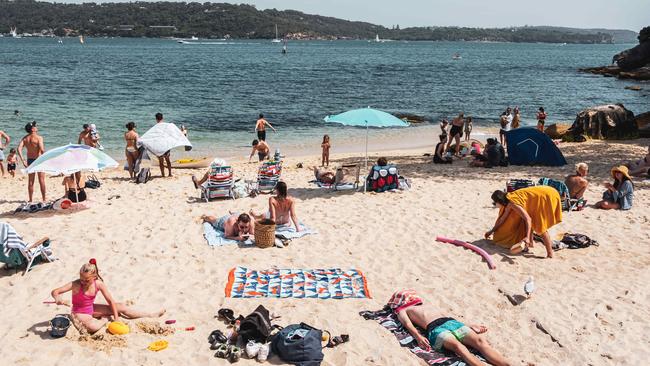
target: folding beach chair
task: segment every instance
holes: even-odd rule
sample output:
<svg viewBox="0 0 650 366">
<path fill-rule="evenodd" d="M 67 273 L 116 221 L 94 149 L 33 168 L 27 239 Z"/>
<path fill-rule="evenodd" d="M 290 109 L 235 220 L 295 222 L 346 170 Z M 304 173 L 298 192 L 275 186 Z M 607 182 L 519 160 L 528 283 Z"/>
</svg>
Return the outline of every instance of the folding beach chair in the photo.
<svg viewBox="0 0 650 366">
<path fill-rule="evenodd" d="M 10 267 L 18 267 L 26 265 L 24 275 L 30 270 L 36 258 L 40 257 L 47 262 L 51 262 L 57 259 L 53 254 L 49 246 L 50 242 L 48 238 L 44 238 L 28 246 L 9 223 L 0 222 L 0 261 Z"/>
<path fill-rule="evenodd" d="M 349 164 L 336 168 L 335 181 L 332 187 L 335 190 L 351 190 L 349 189 L 357 190 L 359 186 L 360 180 L 360 164 Z"/>
<path fill-rule="evenodd" d="M 550 186 L 556 189 L 560 195 L 562 202 L 562 211 L 569 211 L 573 210 L 574 206 L 570 197 L 570 193 L 568 188 L 565 183 L 560 181 L 548 178 L 539 178 L 538 185 Z M 574 200 L 576 207 L 578 204 L 578 200 Z"/>
<path fill-rule="evenodd" d="M 233 190 L 234 184 L 234 173 L 232 167 L 212 164 L 210 170 L 207 181 L 201 185 L 201 197 L 207 202 L 212 199 L 219 198 L 234 198 Z"/>
<path fill-rule="evenodd" d="M 258 169 L 257 182 L 257 188 L 258 192 L 263 193 L 270 193 L 274 190 L 277 183 L 280 179 L 282 170 L 282 161 L 269 161 L 262 163 Z"/>
</svg>

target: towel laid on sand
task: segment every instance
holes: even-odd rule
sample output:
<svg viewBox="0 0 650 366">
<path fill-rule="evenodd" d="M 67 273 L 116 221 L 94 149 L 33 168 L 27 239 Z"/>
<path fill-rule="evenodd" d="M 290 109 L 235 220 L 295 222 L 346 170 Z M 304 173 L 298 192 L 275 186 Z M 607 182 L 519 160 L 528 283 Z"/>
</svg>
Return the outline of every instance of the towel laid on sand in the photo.
<svg viewBox="0 0 650 366">
<path fill-rule="evenodd" d="M 205 222 L 207 223 L 203 223 L 204 232 L 204 236 L 210 246 L 219 246 L 235 244 L 254 245 L 254 241 L 251 239 L 241 242 L 226 238 L 224 232 L 216 229 L 212 224 Z M 281 225 L 276 227 L 276 238 L 279 238 L 287 240 L 295 239 L 312 234 L 317 234 L 317 232 L 307 227 L 300 223 L 301 231 L 298 233 L 292 225 Z"/>
<path fill-rule="evenodd" d="M 363 311 L 358 313 L 367 320 L 374 320 L 395 335 L 397 339 L 402 347 L 407 347 L 411 352 L 425 361 L 427 365 L 446 366 L 466 366 L 467 364 L 459 357 L 452 353 L 441 353 L 433 350 L 427 351 L 419 347 L 417 342 L 403 326 L 388 305 L 381 310 L 377 311 Z M 478 358 L 485 362 L 483 358 L 477 355 Z"/>
<path fill-rule="evenodd" d="M 359 298 L 370 298 L 370 296 L 365 277 L 361 271 L 354 269 L 343 270 L 339 268 L 327 269 L 283 269 L 253 270 L 243 267 L 235 267 L 230 271 L 225 291 L 226 297 L 241 298 L 267 297 L 272 298 L 307 298 L 330 299 Z"/>
<path fill-rule="evenodd" d="M 347 183 L 343 184 L 339 184 L 336 186 L 336 190 L 353 190 L 358 189 L 356 188 L 354 183 Z M 309 182 L 314 184 L 320 188 L 330 189 L 334 188 L 334 183 L 324 183 L 319 181 L 314 180 Z"/>
</svg>

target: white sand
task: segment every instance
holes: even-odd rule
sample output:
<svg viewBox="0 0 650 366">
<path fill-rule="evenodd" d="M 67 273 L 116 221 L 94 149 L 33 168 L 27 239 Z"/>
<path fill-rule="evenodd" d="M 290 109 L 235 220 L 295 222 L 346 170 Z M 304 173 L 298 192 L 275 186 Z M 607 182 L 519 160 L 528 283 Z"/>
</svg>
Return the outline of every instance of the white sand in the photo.
<svg viewBox="0 0 650 366">
<path fill-rule="evenodd" d="M 213 357 L 206 340 L 210 330 L 227 328 L 213 317 L 222 305 L 245 315 L 260 304 L 281 315 L 280 325 L 303 321 L 336 334 L 349 333 L 352 342 L 325 351 L 325 365 L 424 365 L 376 322 L 363 320 L 358 311 L 381 309 L 394 290 L 413 287 L 430 303 L 464 321 L 488 325 L 487 339 L 516 365 L 640 365 L 650 359 L 650 339 L 647 328 L 650 311 L 649 186 L 637 183 L 633 210 L 604 212 L 591 207 L 565 215 L 562 223 L 551 230 L 552 236 L 568 230 L 584 233 L 599 241 L 601 247 L 557 252 L 554 260 L 542 259 L 545 250 L 539 243 L 531 256 L 512 256 L 481 240 L 484 232 L 491 228 L 497 214 L 489 199 L 492 190 L 503 189 L 507 178 L 560 178 L 573 171 L 573 163 L 584 160 L 590 164 L 592 184 L 585 195 L 591 205 L 599 199 L 612 165 L 644 154 L 648 139 L 624 143 L 599 142 L 561 145 L 570 165 L 563 168 L 513 167 L 486 170 L 467 167 L 465 161 L 449 166 L 432 165 L 423 150 L 383 153 L 400 166 L 400 173 L 413 181 L 412 191 L 380 194 L 336 193 L 309 185 L 311 171 L 294 167 L 300 161 L 306 166 L 317 164 L 317 157 L 286 160 L 283 177 L 297 201 L 299 218 L 320 233 L 293 241 L 286 249 L 244 249 L 233 246 L 209 248 L 196 219 L 203 213 L 221 215 L 231 211 L 265 210 L 268 196 L 206 203 L 199 201 L 189 177 L 190 171 L 175 171 L 173 178 L 155 179 L 145 185 L 130 184 L 125 171 L 103 171 L 101 189 L 88 191 L 94 205 L 90 209 L 69 214 L 3 215 L 29 241 L 48 235 L 59 261 L 35 266 L 29 274 L 0 270 L 0 307 L 4 318 L 0 327 L 0 351 L 5 365 L 187 365 L 228 364 Z M 135 321 L 129 322 L 135 332 L 124 337 L 127 344 L 105 353 L 77 341 L 72 331 L 67 339 L 51 340 L 47 334 L 47 323 L 55 314 L 69 311 L 67 307 L 42 304 L 52 289 L 77 278 L 78 268 L 91 257 L 96 258 L 105 281 L 118 301 L 130 301 L 149 310 L 165 307 L 169 313 L 161 319 L 177 319 L 177 327 L 195 326 L 197 330 L 161 337 L 136 331 Z M 229 269 L 237 265 L 263 269 L 275 266 L 287 268 L 354 267 L 364 271 L 373 299 L 339 300 L 292 299 L 226 299 L 223 295 Z M 0 212 L 10 212 L 26 198 L 26 177 L 0 179 Z M 478 255 L 454 246 L 435 242 L 437 234 L 480 244 L 493 255 L 498 269 L 490 271 Z M 534 275 L 538 289 L 531 299 L 513 307 L 498 288 L 519 296 L 529 275 Z M 237 175 L 252 180 L 257 164 L 234 162 Z M 146 350 L 148 343 L 163 338 L 170 342 L 169 349 L 156 353 Z M 51 198 L 62 193 L 61 178 L 47 178 Z M 534 326 L 535 318 L 563 344 L 562 348 Z M 333 150 L 333 164 L 361 159 L 337 154 Z M 241 364 L 257 364 L 243 359 Z"/>
</svg>

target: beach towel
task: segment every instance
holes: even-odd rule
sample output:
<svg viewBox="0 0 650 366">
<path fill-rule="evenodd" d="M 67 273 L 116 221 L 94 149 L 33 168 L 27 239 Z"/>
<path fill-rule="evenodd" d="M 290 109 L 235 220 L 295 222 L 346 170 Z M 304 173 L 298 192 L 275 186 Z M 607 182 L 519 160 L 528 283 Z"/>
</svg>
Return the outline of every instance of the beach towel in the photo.
<svg viewBox="0 0 650 366">
<path fill-rule="evenodd" d="M 54 202 L 44 203 L 32 203 L 26 202 L 28 203 L 21 204 L 14 212 L 14 214 L 19 213 L 34 213 L 47 210 L 50 210 L 54 208 Z"/>
<path fill-rule="evenodd" d="M 235 267 L 230 271 L 225 291 L 226 297 L 241 298 L 267 297 L 272 298 L 307 298 L 330 299 L 359 298 L 371 298 L 365 277 L 360 270 L 353 269 L 343 270 L 339 268 L 325 269 L 283 269 L 253 270 L 243 267 Z"/>
<path fill-rule="evenodd" d="M 395 336 L 402 347 L 407 347 L 411 352 L 425 361 L 427 365 L 446 366 L 466 366 L 467 364 L 460 358 L 454 354 L 449 352 L 442 353 L 433 350 L 427 351 L 419 347 L 417 342 L 403 326 L 393 311 L 386 305 L 382 310 L 376 311 L 363 311 L 358 314 L 368 320 L 374 320 L 391 332 Z M 483 361 L 485 360 L 479 355 L 476 356 Z M 420 330 L 423 335 L 425 334 Z"/>
<path fill-rule="evenodd" d="M 299 222 L 299 225 L 302 231 L 297 232 L 294 226 L 290 224 L 281 225 L 277 225 L 275 234 L 276 238 L 279 238 L 287 240 L 295 239 L 303 237 L 307 235 L 313 234 L 317 234 L 317 232 L 305 226 L 303 223 Z"/>
<path fill-rule="evenodd" d="M 24 258 L 17 248 L 28 246 L 9 223 L 0 222 L 0 262 L 5 263 L 10 266 L 13 267 L 21 266 L 24 262 Z"/>
<path fill-rule="evenodd" d="M 356 190 L 358 187 L 353 183 L 346 183 L 344 184 L 340 184 L 336 185 L 336 190 Z M 330 189 L 334 188 L 334 183 L 326 183 L 315 180 L 309 182 L 312 183 L 319 187 L 319 188 Z"/>
<path fill-rule="evenodd" d="M 558 191 L 551 187 L 547 186 L 535 186 L 521 189 L 506 194 L 511 203 L 524 208 L 531 218 L 533 232 L 541 235 L 551 227 L 562 221 L 562 208 L 561 199 Z M 507 248 L 522 241 L 526 234 L 525 223 L 516 213 L 512 213 L 506 220 L 494 233 L 493 240 L 497 245 Z M 503 214 L 504 208 L 499 211 L 499 215 Z"/>
</svg>

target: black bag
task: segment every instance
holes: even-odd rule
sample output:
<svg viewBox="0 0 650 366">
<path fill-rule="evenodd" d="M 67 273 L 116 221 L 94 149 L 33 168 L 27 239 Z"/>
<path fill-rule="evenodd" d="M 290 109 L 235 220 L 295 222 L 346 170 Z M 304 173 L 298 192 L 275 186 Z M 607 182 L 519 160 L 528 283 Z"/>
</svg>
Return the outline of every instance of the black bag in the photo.
<svg viewBox="0 0 650 366">
<path fill-rule="evenodd" d="M 88 176 L 88 178 L 85 183 L 85 188 L 94 189 L 98 188 L 102 185 L 101 184 L 99 180 L 95 175 L 90 175 L 92 176 Z"/>
<path fill-rule="evenodd" d="M 322 350 L 322 331 L 303 323 L 287 326 L 277 334 L 274 337 L 271 343 L 272 351 L 280 357 L 283 361 L 294 364 L 303 366 L 315 366 L 320 364 L 324 357 Z"/>
<path fill-rule="evenodd" d="M 597 241 L 591 239 L 587 236 L 582 234 L 570 233 L 566 233 L 562 238 L 561 242 L 567 245 L 569 249 L 573 249 L 586 248 L 592 245 L 598 246 Z"/>
<path fill-rule="evenodd" d="M 142 183 L 146 183 L 151 179 L 151 175 L 150 168 L 142 168 L 139 172 L 136 177 L 136 183 L 140 184 Z"/>
<path fill-rule="evenodd" d="M 256 308 L 254 312 L 245 317 L 240 324 L 239 334 L 243 339 L 245 344 L 250 340 L 260 343 L 265 343 L 269 340 L 271 333 L 274 328 L 271 324 L 269 312 L 264 306 L 261 305 Z"/>
</svg>

